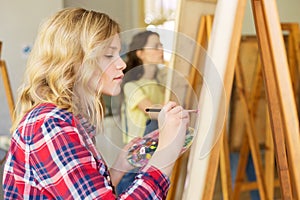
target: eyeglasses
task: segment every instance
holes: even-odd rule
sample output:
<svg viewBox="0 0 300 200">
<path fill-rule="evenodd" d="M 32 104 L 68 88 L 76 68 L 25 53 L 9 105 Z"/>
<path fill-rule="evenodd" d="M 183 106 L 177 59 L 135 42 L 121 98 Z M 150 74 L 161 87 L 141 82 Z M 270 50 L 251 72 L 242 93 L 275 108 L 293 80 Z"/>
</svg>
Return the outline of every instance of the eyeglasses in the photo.
<svg viewBox="0 0 300 200">
<path fill-rule="evenodd" d="M 162 43 L 158 43 L 153 46 L 147 46 L 142 49 L 163 49 L 163 44 Z"/>
</svg>

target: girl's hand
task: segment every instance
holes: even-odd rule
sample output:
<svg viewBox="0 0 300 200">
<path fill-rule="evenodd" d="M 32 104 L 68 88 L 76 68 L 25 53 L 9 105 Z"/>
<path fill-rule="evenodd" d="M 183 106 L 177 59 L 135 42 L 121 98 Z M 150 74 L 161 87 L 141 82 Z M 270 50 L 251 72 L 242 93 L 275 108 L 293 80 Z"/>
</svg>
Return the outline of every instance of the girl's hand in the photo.
<svg viewBox="0 0 300 200">
<path fill-rule="evenodd" d="M 169 102 L 164 106 L 159 114 L 158 118 L 159 126 L 159 139 L 158 146 L 147 166 L 144 170 L 147 170 L 148 167 L 152 165 L 158 168 L 164 173 L 169 176 L 171 175 L 172 169 L 176 160 L 180 154 L 182 148 L 184 144 L 186 132 L 188 126 L 189 120 L 189 113 L 179 106 L 174 102 Z"/>
<path fill-rule="evenodd" d="M 129 171 L 135 168 L 127 161 L 127 157 L 128 149 L 139 139 L 138 137 L 133 139 L 127 144 L 126 144 L 120 152 L 117 158 L 112 166 L 110 170 L 111 177 L 113 185 L 117 185 L 123 176 L 125 174 Z"/>
<path fill-rule="evenodd" d="M 159 122 L 159 142 L 158 149 L 171 148 L 177 152 L 179 154 L 181 150 L 185 140 L 185 136 L 189 121 L 189 113 L 186 111 L 180 106 L 176 105 L 176 103 L 174 102 L 169 102 L 164 106 L 159 114 L 158 118 Z"/>
<path fill-rule="evenodd" d="M 126 144 L 120 152 L 112 167 L 118 170 L 123 171 L 126 173 L 134 168 L 127 160 L 127 156 L 129 148 L 141 138 L 137 137 L 133 139 L 127 144 Z"/>
</svg>

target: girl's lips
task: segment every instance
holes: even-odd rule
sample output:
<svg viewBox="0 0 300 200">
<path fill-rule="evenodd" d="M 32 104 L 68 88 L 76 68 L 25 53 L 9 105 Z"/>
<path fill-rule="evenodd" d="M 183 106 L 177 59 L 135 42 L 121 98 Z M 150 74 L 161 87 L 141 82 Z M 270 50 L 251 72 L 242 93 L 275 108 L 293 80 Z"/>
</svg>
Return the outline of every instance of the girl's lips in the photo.
<svg viewBox="0 0 300 200">
<path fill-rule="evenodd" d="M 114 78 L 114 80 L 122 80 L 124 76 L 125 75 L 121 75 L 119 76 Z"/>
</svg>

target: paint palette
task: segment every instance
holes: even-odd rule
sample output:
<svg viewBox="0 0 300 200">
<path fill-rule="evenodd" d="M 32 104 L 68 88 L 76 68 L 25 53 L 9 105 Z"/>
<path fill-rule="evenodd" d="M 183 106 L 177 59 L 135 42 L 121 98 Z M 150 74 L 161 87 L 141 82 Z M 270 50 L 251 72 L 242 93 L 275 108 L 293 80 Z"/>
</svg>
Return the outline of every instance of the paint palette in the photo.
<svg viewBox="0 0 300 200">
<path fill-rule="evenodd" d="M 148 134 L 136 142 L 133 146 L 129 148 L 127 158 L 128 162 L 135 167 L 141 167 L 147 164 L 149 159 L 151 158 L 157 147 L 158 143 L 158 138 L 159 132 L 160 131 L 156 130 Z M 194 129 L 190 127 L 187 129 L 185 141 L 181 153 L 185 152 L 190 146 L 194 137 Z"/>
</svg>

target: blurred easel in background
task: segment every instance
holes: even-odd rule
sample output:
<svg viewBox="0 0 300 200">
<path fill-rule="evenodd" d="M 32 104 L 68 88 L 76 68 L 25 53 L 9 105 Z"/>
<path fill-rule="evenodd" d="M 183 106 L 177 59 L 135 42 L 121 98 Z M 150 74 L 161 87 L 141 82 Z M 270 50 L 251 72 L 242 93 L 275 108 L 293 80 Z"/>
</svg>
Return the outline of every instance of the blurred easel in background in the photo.
<svg viewBox="0 0 300 200">
<path fill-rule="evenodd" d="M 9 109 L 11 120 L 13 119 L 14 105 L 14 101 L 12 92 L 9 77 L 7 71 L 6 62 L 1 58 L 2 54 L 2 41 L 0 41 L 0 65 L 1 73 L 3 81 L 3 83 L 7 100 L 9 108 Z"/>
<path fill-rule="evenodd" d="M 2 58 L 1 56 L 2 54 L 2 41 L 0 41 L 0 69 L 1 75 L 3 82 L 5 93 L 8 105 L 11 120 L 13 120 L 13 115 L 15 106 L 14 105 L 13 93 L 12 92 L 11 87 L 7 70 L 6 63 Z M 10 143 L 5 140 L 9 140 L 9 138 L 5 136 L 0 140 L 4 140 L 6 141 L 1 141 L 1 143 Z M 1 159 L 0 163 L 1 167 L 5 159 L 5 155 L 4 158 Z M 6 149 L 1 149 L 2 151 L 6 151 Z"/>
</svg>

